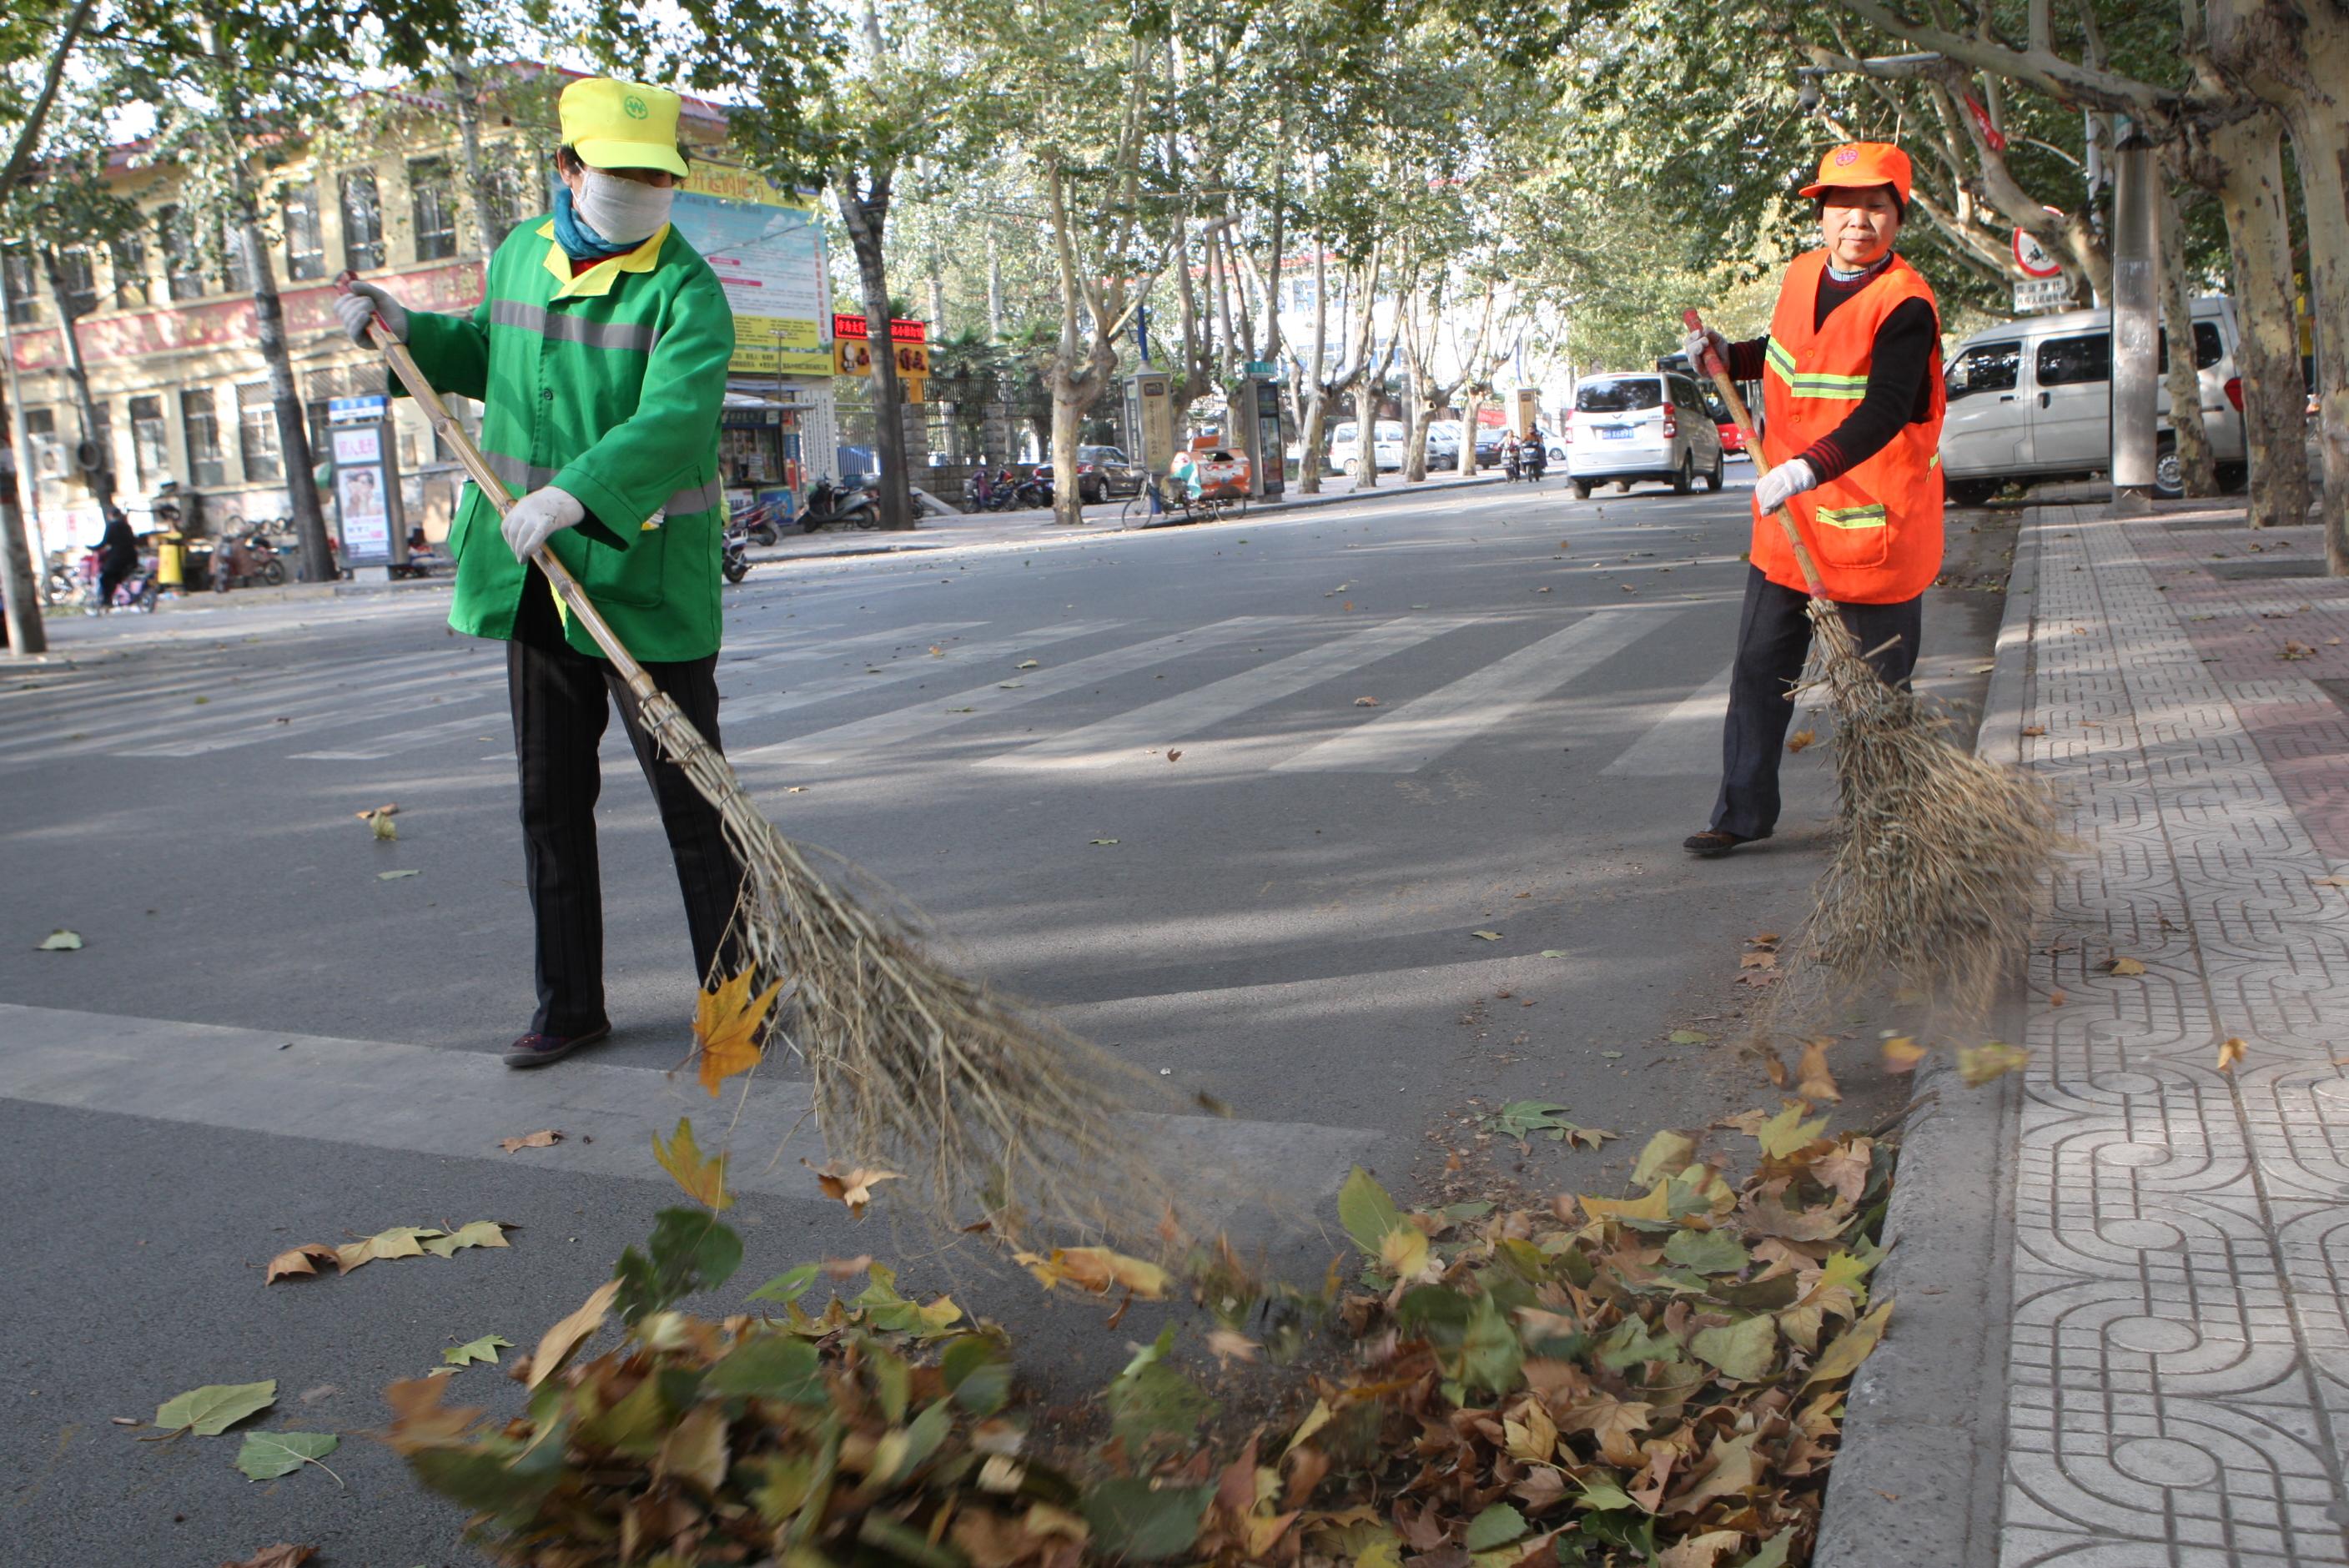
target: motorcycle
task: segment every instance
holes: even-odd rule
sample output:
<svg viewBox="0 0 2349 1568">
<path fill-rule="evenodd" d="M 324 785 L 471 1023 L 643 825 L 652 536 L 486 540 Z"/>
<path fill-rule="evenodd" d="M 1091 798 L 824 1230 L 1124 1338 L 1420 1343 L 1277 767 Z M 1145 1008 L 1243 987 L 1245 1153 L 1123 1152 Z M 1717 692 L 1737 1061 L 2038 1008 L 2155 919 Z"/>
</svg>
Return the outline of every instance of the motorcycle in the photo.
<svg viewBox="0 0 2349 1568">
<path fill-rule="evenodd" d="M 869 476 L 864 476 L 837 487 L 823 480 L 811 488 L 801 521 L 802 532 L 812 532 L 822 527 L 840 525 L 871 529 L 880 526 L 876 489 Z"/>
<path fill-rule="evenodd" d="M 1531 434 L 1522 442 L 1517 465 L 1528 481 L 1537 483 L 1543 477 L 1547 463 L 1546 442 L 1537 431 Z"/>
<path fill-rule="evenodd" d="M 1019 480 L 1016 488 L 1017 504 L 1023 509 L 1034 510 L 1048 509 L 1053 505 L 1055 496 L 1053 470 L 1050 466 L 1040 466 L 1026 477 Z"/>
<path fill-rule="evenodd" d="M 740 583 L 751 567 L 746 553 L 747 544 L 755 534 L 747 516 L 730 521 L 722 536 L 721 548 L 721 571 L 727 583 Z"/>
</svg>

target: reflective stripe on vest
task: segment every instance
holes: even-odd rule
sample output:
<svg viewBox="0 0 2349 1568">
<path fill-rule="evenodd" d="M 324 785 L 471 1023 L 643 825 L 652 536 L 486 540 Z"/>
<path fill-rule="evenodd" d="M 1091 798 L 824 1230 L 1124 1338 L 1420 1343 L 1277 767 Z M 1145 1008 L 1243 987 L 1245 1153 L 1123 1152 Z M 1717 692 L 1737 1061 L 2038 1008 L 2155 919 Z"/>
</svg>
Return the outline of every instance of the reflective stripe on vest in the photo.
<svg viewBox="0 0 2349 1568">
<path fill-rule="evenodd" d="M 1887 507 L 1879 503 L 1849 508 L 1819 507 L 1816 513 L 1816 521 L 1823 525 L 1839 529 L 1853 530 L 1885 527 L 1888 521 Z"/>
<path fill-rule="evenodd" d="M 1799 371 L 1793 355 L 1773 336 L 1764 349 L 1768 369 L 1781 379 L 1795 397 L 1856 401 L 1864 398 L 1868 378 L 1865 375 L 1850 376 Z"/>
<path fill-rule="evenodd" d="M 660 527 L 667 515 L 689 516 L 716 508 L 723 499 L 723 480 L 715 479 L 705 484 L 672 492 L 652 517 L 640 526 L 647 531 Z M 482 454 L 489 468 L 503 483 L 525 492 L 549 484 L 557 477 L 557 469 L 531 465 L 502 453 L 485 450 Z"/>
<path fill-rule="evenodd" d="M 658 338 L 650 325 L 594 322 L 523 301 L 501 298 L 491 301 L 491 324 L 521 329 L 560 341 L 577 343 L 589 347 L 651 353 Z"/>
</svg>

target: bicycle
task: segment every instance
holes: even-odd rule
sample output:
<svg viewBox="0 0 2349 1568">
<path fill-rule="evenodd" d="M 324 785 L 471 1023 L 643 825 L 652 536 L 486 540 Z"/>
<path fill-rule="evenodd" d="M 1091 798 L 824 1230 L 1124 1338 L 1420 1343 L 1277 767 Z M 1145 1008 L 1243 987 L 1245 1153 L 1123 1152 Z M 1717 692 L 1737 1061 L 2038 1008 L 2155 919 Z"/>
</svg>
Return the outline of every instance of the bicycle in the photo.
<svg viewBox="0 0 2349 1568">
<path fill-rule="evenodd" d="M 1154 475 L 1121 509 L 1119 520 L 1122 528 L 1151 527 L 1153 517 L 1152 500 L 1156 500 L 1155 515 L 1171 522 L 1220 521 L 1227 515 L 1245 515 L 1249 502 L 1247 495 L 1192 497 L 1185 488 L 1170 499 L 1164 494 Z"/>
</svg>

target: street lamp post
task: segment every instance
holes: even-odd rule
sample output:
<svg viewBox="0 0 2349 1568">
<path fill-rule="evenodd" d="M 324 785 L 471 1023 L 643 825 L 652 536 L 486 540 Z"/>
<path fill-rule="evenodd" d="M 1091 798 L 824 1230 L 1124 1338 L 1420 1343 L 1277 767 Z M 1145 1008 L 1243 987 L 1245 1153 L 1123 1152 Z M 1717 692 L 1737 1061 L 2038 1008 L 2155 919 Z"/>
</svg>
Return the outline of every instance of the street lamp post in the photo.
<svg viewBox="0 0 2349 1568">
<path fill-rule="evenodd" d="M 2116 516 L 2149 511 L 2158 459 L 2158 335 L 2159 330 L 2158 240 L 2152 146 L 2132 127 L 2124 128 L 2115 157 L 2116 186 L 2112 224 L 2113 264 L 2110 467 Z"/>
</svg>

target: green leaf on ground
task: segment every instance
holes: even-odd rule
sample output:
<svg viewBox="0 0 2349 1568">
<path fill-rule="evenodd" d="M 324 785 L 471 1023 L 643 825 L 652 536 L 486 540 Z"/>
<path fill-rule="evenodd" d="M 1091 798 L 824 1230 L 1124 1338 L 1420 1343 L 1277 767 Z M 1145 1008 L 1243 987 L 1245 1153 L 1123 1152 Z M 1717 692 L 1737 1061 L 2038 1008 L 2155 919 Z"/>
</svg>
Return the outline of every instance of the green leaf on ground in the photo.
<svg viewBox="0 0 2349 1568">
<path fill-rule="evenodd" d="M 187 1429 L 199 1436 L 213 1436 L 274 1403 L 276 1382 L 273 1379 L 237 1385 L 207 1385 L 183 1393 L 159 1406 L 153 1423 L 165 1435 Z"/>
<path fill-rule="evenodd" d="M 378 873 L 378 880 L 388 881 L 415 877 L 420 875 L 420 871 L 416 869 L 404 869 Z"/>
<path fill-rule="evenodd" d="M 827 1398 L 819 1353 L 813 1346 L 789 1334 L 774 1334 L 750 1338 L 737 1346 L 711 1368 L 703 1386 L 713 1394 L 749 1396 L 804 1405 L 823 1405 Z"/>
<path fill-rule="evenodd" d="M 462 1345 L 444 1349 L 441 1356 L 445 1364 L 460 1367 L 476 1363 L 498 1364 L 500 1348 L 512 1347 L 512 1342 L 492 1333 Z"/>
<path fill-rule="evenodd" d="M 1194 1435 L 1219 1407 L 1186 1375 L 1168 1362 L 1176 1329 L 1169 1323 L 1151 1345 L 1143 1346 L 1108 1387 L 1104 1398 L 1112 1417 L 1112 1434 L 1123 1441 L 1129 1452 L 1139 1453 L 1156 1439 Z"/>
<path fill-rule="evenodd" d="M 337 1448 L 339 1439 L 333 1434 L 283 1431 L 248 1433 L 235 1460 L 236 1468 L 254 1481 L 272 1480 L 292 1473 L 306 1463 L 320 1461 Z"/>
<path fill-rule="evenodd" d="M 1470 1522 L 1464 1540 L 1465 1549 L 1472 1553 L 1494 1549 L 1522 1538 L 1529 1527 L 1521 1512 L 1508 1503 L 1497 1503 L 1484 1509 Z"/>
<path fill-rule="evenodd" d="M 80 951 L 85 945 L 82 937 L 77 933 L 65 928 L 57 928 L 37 944 L 36 951 Z"/>
<path fill-rule="evenodd" d="M 1617 1137 L 1614 1133 L 1582 1128 L 1559 1115 L 1569 1109 L 1567 1105 L 1530 1100 L 1508 1101 L 1496 1115 L 1485 1119 L 1486 1131 L 1516 1139 L 1522 1145 L 1533 1135 L 1546 1136 L 1553 1141 L 1587 1144 L 1594 1148 L 1604 1139 Z"/>
<path fill-rule="evenodd" d="M 1708 1043 L 1711 1037 L 1704 1033 L 1692 1029 L 1678 1029 L 1671 1032 L 1669 1037 L 1669 1043 L 1675 1045 L 1690 1045 Z"/>
<path fill-rule="evenodd" d="M 1719 1231 L 1683 1230 L 1675 1233 L 1663 1248 L 1665 1260 L 1704 1274 L 1732 1274 L 1743 1271 L 1752 1260 L 1745 1248 L 1733 1238 Z"/>
<path fill-rule="evenodd" d="M 1109 1560 L 1158 1561 L 1184 1554 L 1194 1543 L 1215 1487 L 1158 1487 L 1143 1477 L 1112 1480 L 1093 1488 L 1083 1499 L 1082 1511 L 1092 1534 L 1092 1545 Z"/>
<path fill-rule="evenodd" d="M 1380 1255 L 1386 1234 L 1405 1222 L 1402 1214 L 1381 1185 L 1362 1168 L 1356 1166 L 1341 1187 L 1338 1208 L 1341 1226 L 1361 1249 L 1374 1258 Z"/>
<path fill-rule="evenodd" d="M 749 1300 L 771 1300 L 787 1305 L 796 1300 L 811 1287 L 822 1270 L 822 1264 L 810 1264 L 800 1265 L 770 1280 L 750 1294 Z"/>
<path fill-rule="evenodd" d="M 1766 1377 L 1775 1352 L 1776 1333 L 1775 1320 L 1767 1315 L 1756 1315 L 1725 1326 L 1701 1330 L 1691 1340 L 1690 1348 L 1694 1356 L 1736 1381 L 1755 1382 Z"/>
</svg>

